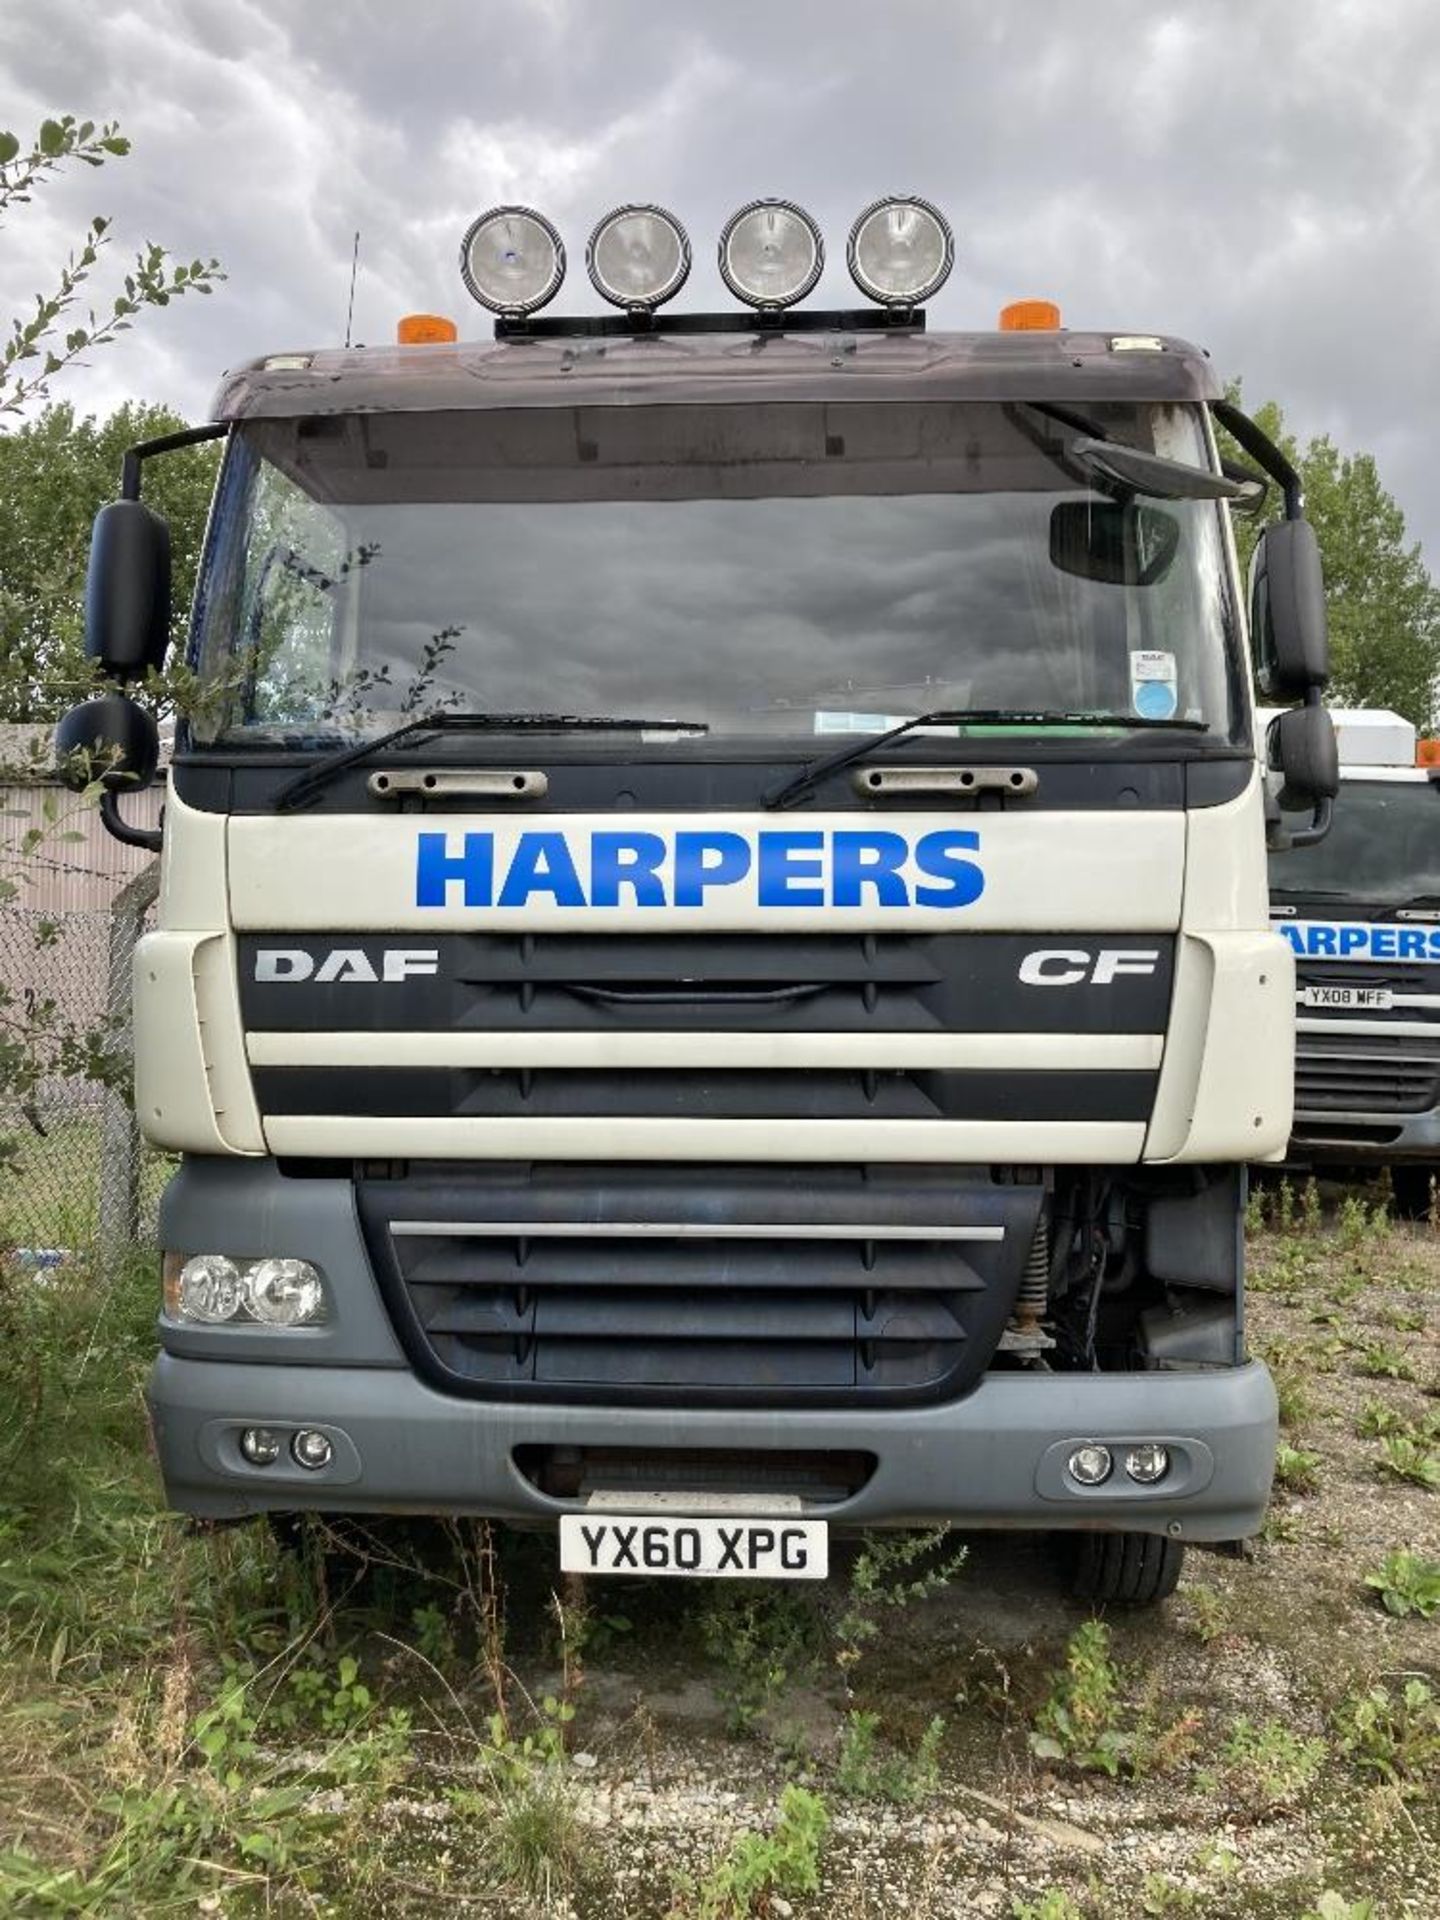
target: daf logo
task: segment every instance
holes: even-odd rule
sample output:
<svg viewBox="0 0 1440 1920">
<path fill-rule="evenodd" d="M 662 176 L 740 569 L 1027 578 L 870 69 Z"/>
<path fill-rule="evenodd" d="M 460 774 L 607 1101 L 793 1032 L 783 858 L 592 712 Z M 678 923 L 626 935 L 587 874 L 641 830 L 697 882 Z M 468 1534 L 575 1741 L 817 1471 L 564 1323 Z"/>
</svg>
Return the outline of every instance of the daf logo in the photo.
<svg viewBox="0 0 1440 1920">
<path fill-rule="evenodd" d="M 1160 956 L 1158 950 L 1101 949 L 1096 952 L 1074 949 L 1040 949 L 1025 955 L 1018 969 L 1018 980 L 1029 986 L 1062 987 L 1086 984 L 1101 986 L 1111 985 L 1122 976 L 1154 976 Z"/>
<path fill-rule="evenodd" d="M 380 971 L 363 948 L 332 949 L 320 959 L 305 949 L 259 949 L 255 956 L 254 980 L 265 983 L 313 981 L 318 984 L 400 982 L 412 977 L 438 973 L 438 949 L 385 949 L 380 957 Z"/>
</svg>

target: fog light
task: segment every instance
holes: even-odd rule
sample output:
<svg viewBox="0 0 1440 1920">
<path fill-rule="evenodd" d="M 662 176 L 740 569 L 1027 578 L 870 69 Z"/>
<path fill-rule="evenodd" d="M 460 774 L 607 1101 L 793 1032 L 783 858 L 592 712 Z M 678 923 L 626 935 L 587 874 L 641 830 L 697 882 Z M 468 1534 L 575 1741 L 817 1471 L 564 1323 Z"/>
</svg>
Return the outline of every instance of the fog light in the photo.
<svg viewBox="0 0 1440 1920">
<path fill-rule="evenodd" d="M 256 1264 L 245 1275 L 246 1303 L 255 1320 L 267 1325 L 292 1327 L 310 1324 L 324 1318 L 324 1295 L 319 1273 L 308 1261 L 292 1258 L 271 1257 Z"/>
<path fill-rule="evenodd" d="M 733 215 L 722 232 L 719 248 L 719 270 L 730 292 L 756 308 L 786 308 L 804 297 L 819 280 L 824 264 L 824 246 L 818 227 L 806 212 L 788 201 L 770 199 L 752 202 Z"/>
<path fill-rule="evenodd" d="M 548 220 L 530 208 L 508 205 L 489 210 L 475 220 L 465 234 L 461 248 L 461 275 L 470 294 L 492 312 L 525 316 L 549 303 L 561 285 L 565 271 L 565 253 L 559 234 Z"/>
<path fill-rule="evenodd" d="M 1114 1464 L 1110 1448 L 1098 1443 L 1089 1443 L 1078 1447 L 1071 1452 L 1067 1464 L 1071 1477 L 1080 1484 L 1086 1486 L 1097 1486 L 1103 1484 L 1110 1476 Z"/>
<path fill-rule="evenodd" d="M 282 1449 L 281 1437 L 272 1430 L 265 1428 L 247 1428 L 241 1432 L 239 1443 L 240 1452 L 247 1462 L 256 1466 L 268 1466 L 278 1459 Z"/>
<path fill-rule="evenodd" d="M 240 1272 L 235 1262 L 219 1254 L 201 1254 L 190 1258 L 184 1263 L 179 1276 L 178 1303 L 182 1317 L 208 1324 L 220 1324 L 233 1320 L 243 1305 L 243 1292 Z"/>
<path fill-rule="evenodd" d="M 954 243 L 949 225 L 933 205 L 917 197 L 896 197 L 876 201 L 857 218 L 848 241 L 848 264 L 853 279 L 866 296 L 886 306 L 910 307 L 931 297 L 947 279 L 953 263 Z"/>
<path fill-rule="evenodd" d="M 306 1469 L 317 1470 L 327 1467 L 333 1456 L 333 1446 L 328 1437 L 320 1430 L 302 1429 L 295 1434 L 291 1443 L 291 1452 L 297 1464 Z"/>
<path fill-rule="evenodd" d="M 1129 1478 L 1140 1484 L 1154 1484 L 1164 1479 L 1170 1469 L 1170 1456 L 1167 1448 L 1157 1443 L 1145 1443 L 1128 1449 L 1124 1460 L 1125 1471 Z"/>
</svg>

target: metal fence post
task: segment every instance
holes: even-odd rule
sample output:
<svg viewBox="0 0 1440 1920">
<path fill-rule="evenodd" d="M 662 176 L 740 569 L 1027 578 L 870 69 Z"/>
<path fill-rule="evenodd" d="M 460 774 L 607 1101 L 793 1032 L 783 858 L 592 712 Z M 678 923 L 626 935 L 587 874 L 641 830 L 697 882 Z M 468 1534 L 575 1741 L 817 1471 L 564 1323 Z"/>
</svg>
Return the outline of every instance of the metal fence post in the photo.
<svg viewBox="0 0 1440 1920">
<path fill-rule="evenodd" d="M 132 1099 L 116 1088 L 106 1088 L 101 1130 L 97 1235 L 97 1254 L 105 1271 L 140 1238 L 140 1182 L 141 1142 Z M 116 895 L 109 914 L 107 1013 L 113 1022 L 113 1047 L 128 1061 L 133 1053 L 132 996 L 132 959 L 144 920 L 159 891 L 159 860 L 148 865 Z"/>
</svg>

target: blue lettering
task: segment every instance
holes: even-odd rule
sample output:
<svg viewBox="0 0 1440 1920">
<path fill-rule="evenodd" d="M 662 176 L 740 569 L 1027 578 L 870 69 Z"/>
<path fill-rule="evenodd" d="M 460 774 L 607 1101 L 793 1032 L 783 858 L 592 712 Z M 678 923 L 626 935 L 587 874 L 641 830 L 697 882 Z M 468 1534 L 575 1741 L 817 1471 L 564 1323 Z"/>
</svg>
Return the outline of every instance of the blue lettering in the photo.
<svg viewBox="0 0 1440 1920">
<path fill-rule="evenodd" d="M 758 900 L 761 906 L 817 906 L 825 904 L 824 887 L 802 884 L 823 879 L 821 856 L 825 835 L 817 831 L 789 832 L 762 831 L 759 835 Z"/>
<path fill-rule="evenodd" d="M 908 885 L 900 871 L 908 858 L 909 848 L 902 834 L 884 831 L 838 831 L 833 835 L 832 904 L 837 907 L 860 907 L 862 891 L 866 885 L 874 886 L 876 904 L 885 907 L 909 905 Z"/>
<path fill-rule="evenodd" d="M 1373 957 L 1379 959 L 1393 959 L 1397 957 L 1396 948 L 1397 933 L 1394 927 L 1375 927 L 1370 929 L 1370 952 Z"/>
<path fill-rule="evenodd" d="M 1341 957 L 1347 957 L 1354 952 L 1363 951 L 1366 946 L 1368 929 L 1364 927 L 1352 926 L 1344 926 L 1339 931 L 1339 951 Z"/>
<path fill-rule="evenodd" d="M 1326 957 L 1336 957 L 1336 929 L 1332 927 L 1316 926 L 1309 929 L 1308 942 L 1308 951 L 1311 956 Z"/>
<path fill-rule="evenodd" d="M 524 907 L 533 893 L 550 893 L 558 907 L 583 907 L 586 903 L 565 836 L 554 832 L 526 832 L 521 836 L 496 904 L 499 908 Z"/>
<path fill-rule="evenodd" d="M 1303 955 L 1306 951 L 1304 935 L 1301 929 L 1290 924 L 1282 923 L 1278 929 L 1287 939 L 1293 950 L 1299 955 Z"/>
<path fill-rule="evenodd" d="M 1433 929 L 1428 931 L 1427 940 L 1429 955 L 1431 959 L 1440 958 L 1440 929 Z"/>
<path fill-rule="evenodd" d="M 597 833 L 592 836 L 591 874 L 591 905 L 597 907 L 618 907 L 621 887 L 632 887 L 637 908 L 666 906 L 665 887 L 657 871 L 665 860 L 667 849 L 664 840 L 654 833 L 634 832 L 630 833 Z"/>
<path fill-rule="evenodd" d="M 751 868 L 750 846 L 741 834 L 725 831 L 710 833 L 681 831 L 676 836 L 674 876 L 674 904 L 678 907 L 702 907 L 706 887 L 732 885 L 744 878 Z M 717 857 L 707 862 L 707 853 Z"/>
<path fill-rule="evenodd" d="M 918 905 L 948 908 L 960 908 L 971 904 L 980 897 L 985 884 L 983 871 L 975 862 L 963 857 L 966 852 L 979 852 L 979 834 L 974 830 L 936 832 L 925 835 L 918 841 L 915 852 L 916 866 L 924 873 L 949 883 L 944 887 L 916 886 L 915 899 Z"/>
<path fill-rule="evenodd" d="M 490 907 L 492 899 L 493 873 L 493 835 L 488 832 L 471 832 L 463 835 L 463 852 L 456 856 L 449 851 L 449 835 L 422 831 L 417 838 L 416 903 L 419 907 L 445 907 L 448 888 L 452 882 L 463 882 L 463 902 L 466 907 Z"/>
<path fill-rule="evenodd" d="M 1397 933 L 1398 957 L 1404 959 L 1424 960 L 1426 954 L 1425 937 L 1419 929 L 1402 929 Z"/>
</svg>

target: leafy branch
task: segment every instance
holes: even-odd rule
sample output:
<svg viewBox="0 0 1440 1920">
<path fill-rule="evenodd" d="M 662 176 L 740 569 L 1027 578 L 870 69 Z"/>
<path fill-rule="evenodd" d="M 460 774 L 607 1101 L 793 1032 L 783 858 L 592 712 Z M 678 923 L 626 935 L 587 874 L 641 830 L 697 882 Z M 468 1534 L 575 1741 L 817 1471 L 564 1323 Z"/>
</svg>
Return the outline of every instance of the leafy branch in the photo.
<svg viewBox="0 0 1440 1920">
<path fill-rule="evenodd" d="M 163 247 L 151 242 L 138 249 L 108 307 L 80 303 L 109 239 L 109 217 L 97 215 L 90 220 L 81 244 L 66 256 L 51 291 L 35 296 L 33 313 L 11 319 L 9 335 L 0 344 L 0 416 L 19 413 L 25 406 L 45 397 L 53 380 L 87 354 L 112 342 L 147 310 L 161 308 L 189 293 L 209 294 L 216 281 L 225 278 L 216 259 L 176 262 Z M 97 167 L 129 153 L 129 144 L 113 121 L 100 126 L 68 116 L 44 121 L 28 149 L 13 132 L 0 131 L 0 221 L 15 206 L 29 203 L 34 189 L 71 163 Z"/>
</svg>

